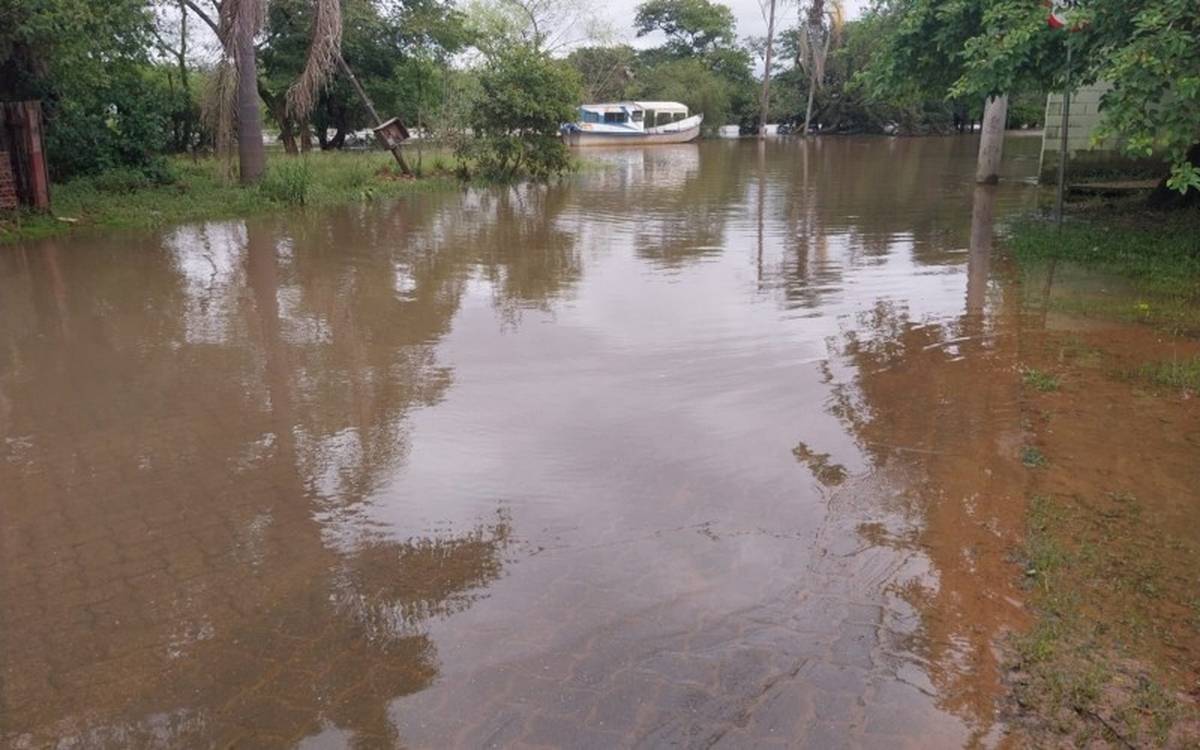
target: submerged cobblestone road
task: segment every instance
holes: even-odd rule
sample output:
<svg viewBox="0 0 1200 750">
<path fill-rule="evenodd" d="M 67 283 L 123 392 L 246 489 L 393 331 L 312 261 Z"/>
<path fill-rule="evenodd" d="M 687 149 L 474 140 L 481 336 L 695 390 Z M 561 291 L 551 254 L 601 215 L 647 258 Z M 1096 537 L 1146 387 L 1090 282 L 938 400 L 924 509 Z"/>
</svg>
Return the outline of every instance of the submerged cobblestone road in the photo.
<svg viewBox="0 0 1200 750">
<path fill-rule="evenodd" d="M 0 741 L 10 747 L 948 747 L 1005 745 L 994 644 L 1024 617 L 1006 556 L 1017 535 L 1022 484 L 1016 358 L 1021 317 L 1003 270 L 989 257 L 992 219 L 1033 199 L 1024 184 L 973 190 L 971 139 L 821 139 L 806 143 L 719 143 L 606 154 L 612 166 L 563 185 L 428 196 L 316 215 L 178 227 L 165 233 L 75 238 L 9 249 L 0 255 Z"/>
</svg>

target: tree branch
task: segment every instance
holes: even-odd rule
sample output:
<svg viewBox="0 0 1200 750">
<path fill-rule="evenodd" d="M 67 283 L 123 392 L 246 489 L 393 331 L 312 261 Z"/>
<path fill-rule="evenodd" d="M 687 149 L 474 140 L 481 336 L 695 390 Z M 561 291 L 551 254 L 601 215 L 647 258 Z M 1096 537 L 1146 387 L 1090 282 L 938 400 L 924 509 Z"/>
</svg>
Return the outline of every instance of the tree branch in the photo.
<svg viewBox="0 0 1200 750">
<path fill-rule="evenodd" d="M 199 6 L 194 0 L 184 0 L 184 3 L 217 35 L 219 40 L 221 37 L 219 27 L 215 21 L 203 10 Z"/>
</svg>

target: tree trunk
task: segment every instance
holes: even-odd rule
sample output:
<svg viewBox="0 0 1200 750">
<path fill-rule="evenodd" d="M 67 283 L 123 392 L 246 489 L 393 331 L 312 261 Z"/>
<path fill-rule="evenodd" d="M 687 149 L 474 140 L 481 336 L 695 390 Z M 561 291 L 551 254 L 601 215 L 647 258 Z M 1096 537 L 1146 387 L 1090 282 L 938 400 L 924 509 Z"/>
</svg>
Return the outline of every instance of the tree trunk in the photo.
<svg viewBox="0 0 1200 750">
<path fill-rule="evenodd" d="M 1007 117 L 1008 97 L 1004 96 L 989 98 L 985 105 L 977 165 L 976 181 L 980 183 L 995 184 L 998 180 L 1003 151 L 1004 130 Z"/>
<path fill-rule="evenodd" d="M 816 85 L 816 80 L 815 63 L 810 74 L 809 87 L 803 133 L 806 136 L 810 134 L 810 128 Z"/>
<path fill-rule="evenodd" d="M 257 184 L 265 172 L 265 150 L 263 141 L 261 113 L 259 107 L 256 55 L 251 24 L 243 23 L 237 26 L 242 30 L 235 41 L 238 80 L 237 91 L 238 137 L 239 170 L 241 185 Z"/>
<path fill-rule="evenodd" d="M 776 0 L 770 0 L 767 37 L 766 43 L 764 77 L 762 89 L 761 100 L 759 130 L 759 138 L 763 139 L 768 135 L 766 131 L 770 98 L 770 88 L 775 21 Z"/>
<path fill-rule="evenodd" d="M 290 120 L 285 120 L 280 126 L 280 138 L 287 154 L 292 156 L 296 156 L 300 153 L 295 134 L 294 134 Z"/>
<path fill-rule="evenodd" d="M 307 118 L 299 123 L 299 133 L 301 153 L 309 153 L 312 149 L 312 130 Z"/>
</svg>

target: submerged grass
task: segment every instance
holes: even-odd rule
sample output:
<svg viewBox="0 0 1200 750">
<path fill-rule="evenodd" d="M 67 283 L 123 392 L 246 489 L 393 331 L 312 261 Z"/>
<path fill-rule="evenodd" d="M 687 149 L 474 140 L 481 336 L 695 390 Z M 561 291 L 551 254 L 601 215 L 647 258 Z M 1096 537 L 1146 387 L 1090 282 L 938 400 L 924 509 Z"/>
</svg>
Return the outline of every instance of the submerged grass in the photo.
<svg viewBox="0 0 1200 750">
<path fill-rule="evenodd" d="M 1027 275 L 1029 294 L 1036 294 L 1046 280 L 1054 277 L 1056 293 L 1043 302 L 1051 309 L 1072 314 L 1144 323 L 1180 333 L 1200 333 L 1200 211 L 1190 209 L 1167 213 L 1147 211 L 1140 200 L 1122 200 L 1078 206 L 1061 229 L 1044 220 L 1026 219 L 1012 224 L 1006 243 Z M 1116 292 L 1096 282 L 1106 279 L 1120 283 Z"/>
<path fill-rule="evenodd" d="M 1025 385 L 1032 387 L 1043 393 L 1057 391 L 1060 386 L 1060 382 L 1057 376 L 1034 368 L 1030 368 L 1023 371 L 1022 378 Z"/>
<path fill-rule="evenodd" d="M 315 153 L 298 158 L 272 153 L 267 173 L 259 186 L 244 188 L 224 178 L 220 163 L 214 159 L 194 160 L 184 157 L 171 160 L 165 174 L 152 176 L 131 170 L 117 170 L 52 186 L 53 216 L 22 214 L 0 221 L 0 243 L 27 240 L 64 233 L 78 226 L 119 229 L 149 228 L 187 221 L 240 217 L 304 206 L 327 206 L 400 196 L 425 191 L 451 189 L 459 183 L 451 174 L 458 164 L 451 154 L 436 152 L 425 156 L 424 178 L 412 179 L 401 177 L 390 154 L 374 151 L 349 153 Z"/>
</svg>

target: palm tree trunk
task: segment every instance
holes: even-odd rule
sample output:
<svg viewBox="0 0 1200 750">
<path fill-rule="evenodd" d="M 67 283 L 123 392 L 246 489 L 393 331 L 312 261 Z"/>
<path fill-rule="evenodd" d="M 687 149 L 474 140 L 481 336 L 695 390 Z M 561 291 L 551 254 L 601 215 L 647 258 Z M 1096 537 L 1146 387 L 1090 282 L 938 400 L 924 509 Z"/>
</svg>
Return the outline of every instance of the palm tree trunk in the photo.
<svg viewBox="0 0 1200 750">
<path fill-rule="evenodd" d="M 256 184 L 265 173 L 265 151 L 263 142 L 261 113 L 259 106 L 256 54 L 253 37 L 253 23 L 243 22 L 236 25 L 235 53 L 237 62 L 237 93 L 239 174 L 242 185 Z M 239 12 L 253 12 L 247 7 Z"/>
</svg>

